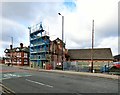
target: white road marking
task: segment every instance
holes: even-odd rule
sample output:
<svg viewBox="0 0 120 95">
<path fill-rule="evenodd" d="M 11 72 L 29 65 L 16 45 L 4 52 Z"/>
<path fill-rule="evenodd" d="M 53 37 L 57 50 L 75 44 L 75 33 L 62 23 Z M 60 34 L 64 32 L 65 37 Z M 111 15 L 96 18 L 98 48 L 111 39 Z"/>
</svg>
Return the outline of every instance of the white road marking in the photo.
<svg viewBox="0 0 120 95">
<path fill-rule="evenodd" d="M 0 80 L 11 79 L 9 78 L 1 78 Z"/>
<path fill-rule="evenodd" d="M 3 77 L 1 76 L 0 80 L 10 79 L 11 78 L 15 78 L 26 77 L 33 76 L 31 75 L 18 75 L 9 73 L 7 74 L 3 74 Z"/>
<path fill-rule="evenodd" d="M 31 76 L 33 75 L 25 75 L 25 77 Z"/>
<path fill-rule="evenodd" d="M 48 87 L 53 88 L 53 86 L 42 83 L 34 81 L 27 79 L 25 80 L 33 83 L 35 83 L 41 85 L 47 86 Z"/>
</svg>

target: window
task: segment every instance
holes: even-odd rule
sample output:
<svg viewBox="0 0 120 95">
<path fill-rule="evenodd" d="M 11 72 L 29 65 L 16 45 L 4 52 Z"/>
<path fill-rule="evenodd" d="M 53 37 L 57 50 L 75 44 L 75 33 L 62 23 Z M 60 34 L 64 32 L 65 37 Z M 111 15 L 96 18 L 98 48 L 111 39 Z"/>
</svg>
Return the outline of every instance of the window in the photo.
<svg viewBox="0 0 120 95">
<path fill-rule="evenodd" d="M 17 57 L 21 57 L 21 53 L 19 51 L 17 54 Z"/>
<path fill-rule="evenodd" d="M 27 59 L 24 59 L 24 62 L 27 62 Z"/>
<path fill-rule="evenodd" d="M 27 53 L 24 53 L 24 57 L 27 58 Z"/>
<path fill-rule="evenodd" d="M 19 59 L 19 62 L 21 62 L 21 59 Z"/>
</svg>

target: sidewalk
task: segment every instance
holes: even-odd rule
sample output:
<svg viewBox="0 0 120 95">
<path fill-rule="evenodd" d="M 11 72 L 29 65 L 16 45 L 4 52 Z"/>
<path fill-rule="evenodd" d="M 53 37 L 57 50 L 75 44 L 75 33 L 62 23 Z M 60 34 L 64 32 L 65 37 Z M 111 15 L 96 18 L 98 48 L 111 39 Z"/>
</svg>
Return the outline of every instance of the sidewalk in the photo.
<svg viewBox="0 0 120 95">
<path fill-rule="evenodd" d="M 87 76 L 99 77 L 103 78 L 116 79 L 120 79 L 120 76 L 116 75 L 112 75 L 100 73 L 96 73 L 82 72 L 69 71 L 55 70 L 48 70 L 36 68 L 31 68 L 28 66 L 22 66 L 24 67 L 20 66 L 12 66 L 15 67 L 26 70 L 33 70 L 43 72 L 48 72 L 57 73 L 70 74 L 78 75 Z"/>
</svg>

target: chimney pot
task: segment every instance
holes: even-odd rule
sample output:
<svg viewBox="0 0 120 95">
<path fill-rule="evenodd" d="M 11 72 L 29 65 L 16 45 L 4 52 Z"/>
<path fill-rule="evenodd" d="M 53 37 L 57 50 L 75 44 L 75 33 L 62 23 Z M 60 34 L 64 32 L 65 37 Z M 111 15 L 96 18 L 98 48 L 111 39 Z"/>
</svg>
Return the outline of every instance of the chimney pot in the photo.
<svg viewBox="0 0 120 95">
<path fill-rule="evenodd" d="M 12 50 L 12 45 L 10 45 L 10 49 Z"/>
<path fill-rule="evenodd" d="M 23 48 L 23 43 L 20 43 L 20 47 Z"/>
</svg>

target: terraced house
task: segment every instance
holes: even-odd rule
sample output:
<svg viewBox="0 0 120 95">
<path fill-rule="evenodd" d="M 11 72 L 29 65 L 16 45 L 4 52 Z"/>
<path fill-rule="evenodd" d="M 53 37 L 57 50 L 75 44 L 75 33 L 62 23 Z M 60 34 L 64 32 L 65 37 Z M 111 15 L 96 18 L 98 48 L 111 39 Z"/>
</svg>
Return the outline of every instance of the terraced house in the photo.
<svg viewBox="0 0 120 95">
<path fill-rule="evenodd" d="M 10 44 L 10 49 L 8 49 L 6 48 L 4 52 L 5 52 L 5 57 L 6 55 L 5 60 L 5 64 L 11 63 L 13 65 L 21 65 L 19 66 L 29 65 L 29 48 L 28 47 L 24 47 L 23 44 L 24 43 L 20 43 L 20 47 L 13 48 L 12 44 L 11 46 Z"/>
</svg>

